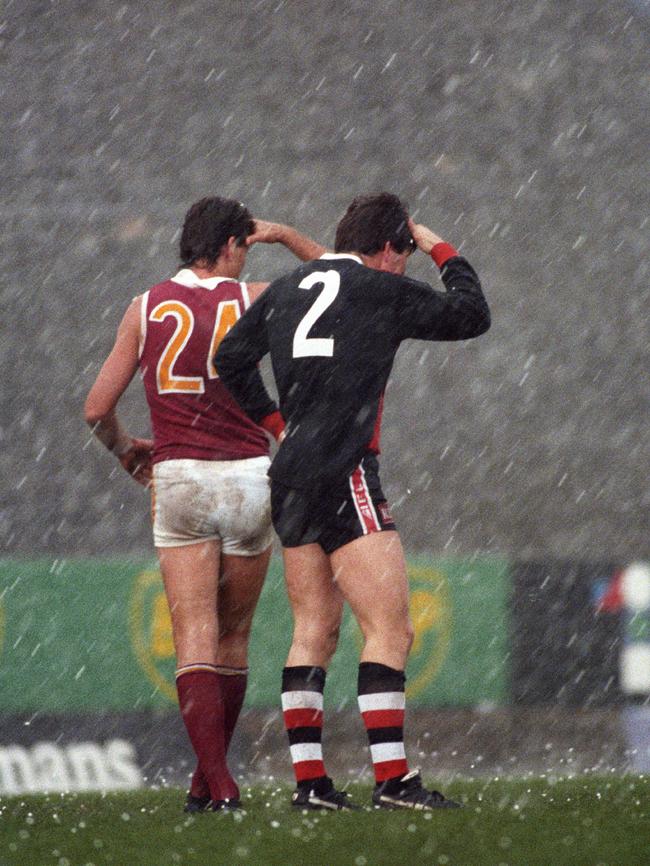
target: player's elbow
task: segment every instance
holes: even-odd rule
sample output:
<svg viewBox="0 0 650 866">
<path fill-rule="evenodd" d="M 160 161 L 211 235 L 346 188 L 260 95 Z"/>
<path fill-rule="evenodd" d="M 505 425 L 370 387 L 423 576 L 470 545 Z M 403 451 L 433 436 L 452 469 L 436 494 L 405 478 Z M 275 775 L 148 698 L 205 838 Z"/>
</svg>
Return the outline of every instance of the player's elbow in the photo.
<svg viewBox="0 0 650 866">
<path fill-rule="evenodd" d="M 90 408 L 86 406 L 84 408 L 84 419 L 87 425 L 91 427 L 95 427 L 102 419 L 101 414 L 97 413 L 92 407 Z"/>
<path fill-rule="evenodd" d="M 84 420 L 90 427 L 94 427 L 105 419 L 110 410 L 103 406 L 99 400 L 95 397 L 91 391 L 86 400 L 84 406 Z"/>
<path fill-rule="evenodd" d="M 491 325 L 491 317 L 489 309 L 486 305 L 471 310 L 464 318 L 461 327 L 462 334 L 459 339 L 470 339 L 478 337 L 487 332 Z"/>
<path fill-rule="evenodd" d="M 489 310 L 486 306 L 477 319 L 475 325 L 475 332 L 474 336 L 480 336 L 488 331 L 491 326 L 491 315 Z"/>
</svg>

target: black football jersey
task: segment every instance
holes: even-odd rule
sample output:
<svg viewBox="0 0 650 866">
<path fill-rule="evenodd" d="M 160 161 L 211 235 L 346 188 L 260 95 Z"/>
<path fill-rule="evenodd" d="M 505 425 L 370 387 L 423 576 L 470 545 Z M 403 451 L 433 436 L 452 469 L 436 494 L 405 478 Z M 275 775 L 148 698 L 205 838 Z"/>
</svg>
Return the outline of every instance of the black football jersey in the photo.
<svg viewBox="0 0 650 866">
<path fill-rule="evenodd" d="M 351 474 L 367 450 L 375 450 L 383 394 L 399 344 L 405 339 L 458 340 L 475 337 L 486 331 L 491 323 L 489 309 L 475 271 L 463 257 L 453 256 L 441 269 L 445 292 L 419 281 L 364 266 L 358 257 L 348 254 L 327 254 L 274 281 L 242 316 L 221 343 L 214 361 L 221 379 L 245 411 L 256 423 L 276 410 L 256 366 L 269 351 L 279 397 L 279 409 L 286 423 L 285 437 L 272 464 L 270 476 L 294 488 L 317 488 Z"/>
</svg>

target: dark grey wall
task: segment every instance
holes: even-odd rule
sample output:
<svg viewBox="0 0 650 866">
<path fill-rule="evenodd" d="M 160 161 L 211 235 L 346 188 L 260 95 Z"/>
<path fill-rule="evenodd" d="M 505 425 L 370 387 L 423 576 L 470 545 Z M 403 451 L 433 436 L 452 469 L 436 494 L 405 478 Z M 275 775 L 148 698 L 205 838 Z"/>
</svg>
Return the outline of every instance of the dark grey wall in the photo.
<svg viewBox="0 0 650 866">
<path fill-rule="evenodd" d="M 6 554 L 139 552 L 150 548 L 147 497 L 90 438 L 81 418 L 82 403 L 130 296 L 174 271 L 178 225 L 190 203 L 209 192 L 239 197 L 259 216 L 294 223 L 327 243 L 351 195 L 387 188 L 403 194 L 418 217 L 461 248 L 479 270 L 494 311 L 491 333 L 469 345 L 412 343 L 401 350 L 388 391 L 384 425 L 383 480 L 410 551 L 627 558 L 648 556 L 648 261 L 649 19 L 644 2 L 461 0 L 455 2 L 268 0 L 253 2 L 120 3 L 23 0 L 6 5 L 2 30 L 2 211 L 3 407 L 0 430 L 3 489 L 0 540 Z M 273 277 L 294 263 L 288 253 L 259 247 L 249 254 L 249 277 Z M 135 382 L 124 402 L 125 416 L 138 434 L 148 431 L 142 396 Z M 410 273 L 422 279 L 436 276 L 425 256 L 416 255 Z"/>
</svg>

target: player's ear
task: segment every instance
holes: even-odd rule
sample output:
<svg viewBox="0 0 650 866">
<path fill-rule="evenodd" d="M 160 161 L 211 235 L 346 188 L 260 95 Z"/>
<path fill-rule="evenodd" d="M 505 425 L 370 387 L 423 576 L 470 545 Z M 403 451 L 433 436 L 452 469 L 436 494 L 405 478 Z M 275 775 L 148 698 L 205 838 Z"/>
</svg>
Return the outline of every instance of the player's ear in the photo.
<svg viewBox="0 0 650 866">
<path fill-rule="evenodd" d="M 229 236 L 226 246 L 227 252 L 230 257 L 232 255 L 237 245 L 237 238 L 234 236 Z"/>
<path fill-rule="evenodd" d="M 382 264 L 388 264 L 392 259 L 392 255 L 394 251 L 389 241 L 386 242 L 382 250 Z"/>
</svg>

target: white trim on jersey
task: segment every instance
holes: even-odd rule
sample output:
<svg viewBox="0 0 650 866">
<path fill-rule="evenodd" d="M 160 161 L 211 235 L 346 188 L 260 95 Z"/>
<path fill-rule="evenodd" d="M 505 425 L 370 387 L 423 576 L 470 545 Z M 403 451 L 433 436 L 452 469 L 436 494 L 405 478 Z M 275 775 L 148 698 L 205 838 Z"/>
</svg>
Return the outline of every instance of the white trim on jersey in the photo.
<svg viewBox="0 0 650 866">
<path fill-rule="evenodd" d="M 147 331 L 147 309 L 149 294 L 149 290 L 147 290 L 141 297 L 140 323 L 139 344 L 138 357 L 141 358 L 144 348 Z"/>
<path fill-rule="evenodd" d="M 237 279 L 233 278 L 219 276 L 201 279 L 189 268 L 184 268 L 179 271 L 171 280 L 184 286 L 190 288 L 204 288 L 211 291 L 215 289 L 221 282 L 233 282 L 241 285 Z"/>
<path fill-rule="evenodd" d="M 405 693 L 401 691 L 399 692 L 381 692 L 362 695 L 358 695 L 358 701 L 360 712 L 387 710 L 401 710 L 405 708 Z"/>
<path fill-rule="evenodd" d="M 370 745 L 371 756 L 373 764 L 405 759 L 405 750 L 403 742 L 386 742 Z"/>
<path fill-rule="evenodd" d="M 242 296 L 244 304 L 244 310 L 249 309 L 251 302 L 248 290 L 247 283 L 245 282 L 241 282 L 239 283 L 241 290 Z"/>
<path fill-rule="evenodd" d="M 319 743 L 298 743 L 290 746 L 291 759 L 293 764 L 306 761 L 322 761 L 322 745 Z"/>
<path fill-rule="evenodd" d="M 283 711 L 295 709 L 310 709 L 323 710 L 323 694 L 319 692 L 294 690 L 296 691 L 291 691 L 283 692 L 281 696 L 282 708 Z"/>
<path fill-rule="evenodd" d="M 323 260 L 331 260 L 350 259 L 359 263 L 359 264 L 363 264 L 362 260 L 357 256 L 353 254 L 347 253 L 325 253 L 319 257 Z"/>
</svg>

